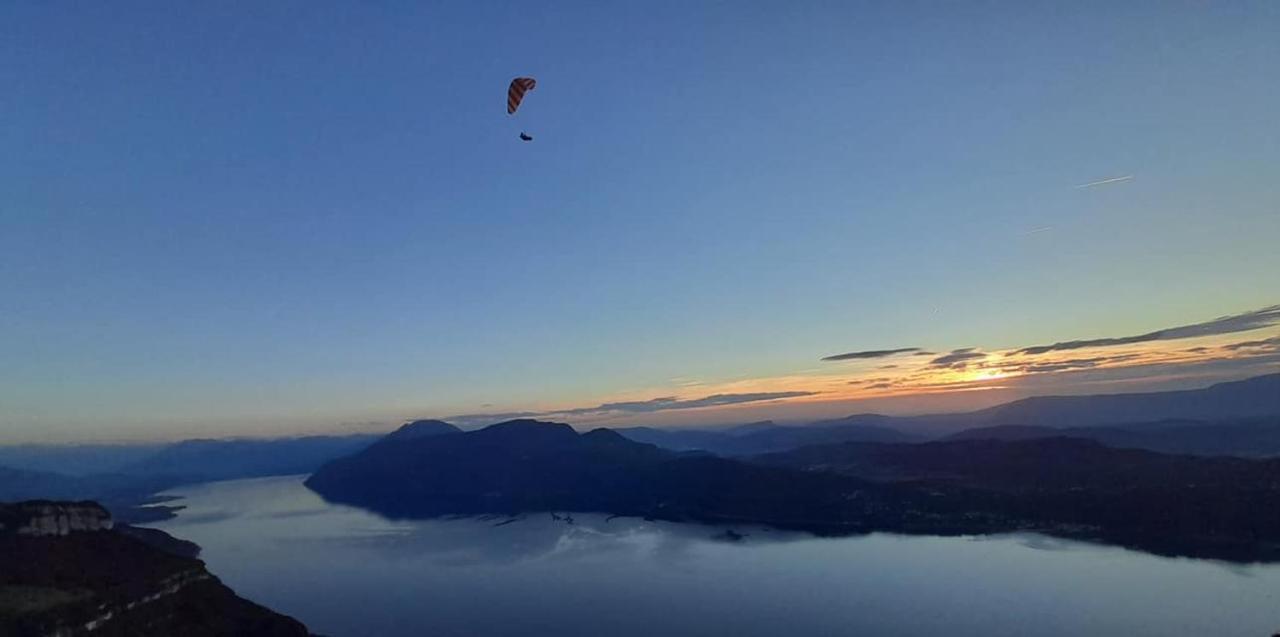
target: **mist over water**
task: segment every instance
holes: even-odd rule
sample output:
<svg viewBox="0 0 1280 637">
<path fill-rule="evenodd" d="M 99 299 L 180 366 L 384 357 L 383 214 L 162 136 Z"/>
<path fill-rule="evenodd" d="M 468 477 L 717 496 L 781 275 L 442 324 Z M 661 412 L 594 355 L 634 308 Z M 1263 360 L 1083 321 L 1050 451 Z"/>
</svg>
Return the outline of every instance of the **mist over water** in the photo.
<svg viewBox="0 0 1280 637">
<path fill-rule="evenodd" d="M 1280 567 L 1167 558 L 1029 534 L 967 539 L 881 535 L 832 539 L 760 528 L 736 527 L 745 539 L 727 541 L 724 528 L 575 514 L 572 523 L 545 513 L 516 518 L 466 518 L 395 522 L 355 508 L 329 505 L 302 485 L 302 476 L 211 483 L 177 490 L 187 508 L 175 519 L 153 525 L 201 545 L 210 570 L 243 596 L 299 619 L 316 632 L 334 637 L 446 635 L 493 636 L 520 635 L 845 635 L 1269 635 L 1280 629 Z"/>
</svg>

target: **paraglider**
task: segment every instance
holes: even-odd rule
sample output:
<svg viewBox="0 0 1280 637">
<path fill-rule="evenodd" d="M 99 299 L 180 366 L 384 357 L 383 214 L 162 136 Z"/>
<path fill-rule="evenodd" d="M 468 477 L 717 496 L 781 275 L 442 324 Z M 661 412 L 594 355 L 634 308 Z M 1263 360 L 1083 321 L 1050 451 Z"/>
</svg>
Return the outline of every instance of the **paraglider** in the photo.
<svg viewBox="0 0 1280 637">
<path fill-rule="evenodd" d="M 517 77 L 512 80 L 509 86 L 507 98 L 507 111 L 508 115 L 514 115 L 519 108 L 524 98 L 526 93 L 532 90 L 536 87 L 536 79 L 527 77 Z M 521 140 L 527 142 L 534 138 L 525 132 L 521 132 L 519 136 Z"/>
<path fill-rule="evenodd" d="M 507 105 L 507 113 L 510 115 L 515 113 L 519 107 L 526 93 L 532 90 L 536 87 L 536 80 L 532 78 L 522 77 L 517 77 L 511 81 L 508 92 Z"/>
</svg>

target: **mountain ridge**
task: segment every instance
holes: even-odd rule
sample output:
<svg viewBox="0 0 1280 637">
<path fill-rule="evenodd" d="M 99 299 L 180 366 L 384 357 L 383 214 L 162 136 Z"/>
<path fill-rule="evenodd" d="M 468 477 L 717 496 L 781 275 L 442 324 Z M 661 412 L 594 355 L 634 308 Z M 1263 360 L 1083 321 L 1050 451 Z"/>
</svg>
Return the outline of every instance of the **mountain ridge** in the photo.
<svg viewBox="0 0 1280 637">
<path fill-rule="evenodd" d="M 1186 390 L 1106 394 L 1033 396 L 975 411 L 899 416 L 871 413 L 861 413 L 794 426 L 776 426 L 753 432 L 756 438 L 731 435 L 724 430 L 638 427 L 618 429 L 625 435 L 634 439 L 679 449 L 699 449 L 729 455 L 752 455 L 816 444 L 846 442 L 905 442 L 950 436 L 965 430 L 1001 426 L 1083 427 L 1116 426 L 1173 419 L 1186 419 L 1209 423 L 1274 416 L 1280 418 L 1280 372 L 1214 384 L 1204 388 Z"/>
<path fill-rule="evenodd" d="M 429 518 L 452 515 L 519 514 L 540 511 L 593 512 L 676 521 L 757 524 L 829 535 L 846 535 L 876 531 L 941 535 L 1036 531 L 1059 536 L 1106 541 L 1160 553 L 1240 560 L 1280 561 L 1280 520 L 1261 512 L 1280 510 L 1280 461 L 1192 457 L 1108 448 L 1094 441 L 1064 437 L 1018 442 L 984 440 L 911 443 L 844 442 L 740 459 L 662 449 L 602 428 L 579 434 L 567 425 L 522 419 L 459 434 L 378 443 L 357 454 L 329 462 L 304 482 L 328 502 L 363 508 L 390 518 Z"/>
</svg>

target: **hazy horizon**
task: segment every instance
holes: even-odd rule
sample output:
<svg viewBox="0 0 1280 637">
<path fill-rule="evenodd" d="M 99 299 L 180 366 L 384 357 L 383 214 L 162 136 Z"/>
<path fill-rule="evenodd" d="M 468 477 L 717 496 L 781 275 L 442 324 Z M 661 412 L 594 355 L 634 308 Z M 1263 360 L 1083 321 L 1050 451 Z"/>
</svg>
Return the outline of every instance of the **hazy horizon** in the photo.
<svg viewBox="0 0 1280 637">
<path fill-rule="evenodd" d="M 1077 385 L 1078 391 L 1025 393 L 1008 387 L 994 386 L 979 391 L 943 392 L 929 396 L 937 401 L 930 409 L 910 409 L 915 396 L 819 401 L 799 405 L 778 401 L 721 408 L 700 408 L 642 416 L 618 417 L 608 420 L 576 420 L 554 412 L 481 415 L 427 416 L 410 416 L 382 421 L 349 422 L 332 425 L 303 426 L 285 433 L 255 430 L 255 422 L 244 423 L 243 427 L 205 428 L 198 435 L 184 436 L 181 429 L 174 429 L 172 435 L 160 437 L 142 437 L 10 440 L 0 436 L 0 446 L 101 444 L 106 445 L 159 444 L 196 439 L 272 439 L 321 435 L 382 435 L 414 420 L 443 420 L 467 430 L 477 429 L 508 420 L 524 418 L 565 422 L 581 432 L 600 427 L 612 428 L 646 426 L 672 429 L 689 428 L 715 429 L 766 421 L 782 425 L 805 425 L 824 420 L 864 414 L 907 416 L 970 412 L 1026 398 L 1059 395 L 1092 395 L 1200 389 L 1217 384 L 1277 373 L 1277 368 L 1262 373 L 1209 381 L 1199 377 L 1181 377 L 1153 383 L 1146 378 L 1140 387 L 1106 384 L 1111 391 L 1087 391 L 1091 384 Z"/>
</svg>

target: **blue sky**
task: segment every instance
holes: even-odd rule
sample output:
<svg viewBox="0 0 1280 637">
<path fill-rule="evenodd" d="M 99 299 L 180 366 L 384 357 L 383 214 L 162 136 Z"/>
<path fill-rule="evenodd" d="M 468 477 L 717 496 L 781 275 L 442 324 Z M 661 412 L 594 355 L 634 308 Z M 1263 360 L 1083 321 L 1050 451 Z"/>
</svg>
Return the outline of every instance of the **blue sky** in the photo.
<svg viewBox="0 0 1280 637">
<path fill-rule="evenodd" d="M 109 439 L 324 430 L 424 415 L 547 410 L 626 400 L 725 393 L 737 383 L 831 371 L 818 358 L 842 351 L 896 347 L 997 349 L 1149 331 L 1260 309 L 1280 301 L 1280 160 L 1279 5 L 1272 3 L 764 3 L 296 3 L 145 4 L 15 2 L 0 8 L 0 416 L 0 440 Z M 520 74 L 540 82 L 514 120 L 504 114 L 506 82 Z M 1086 188 L 1078 185 L 1130 174 L 1132 180 Z M 925 409 L 904 396 L 887 408 Z"/>
</svg>

